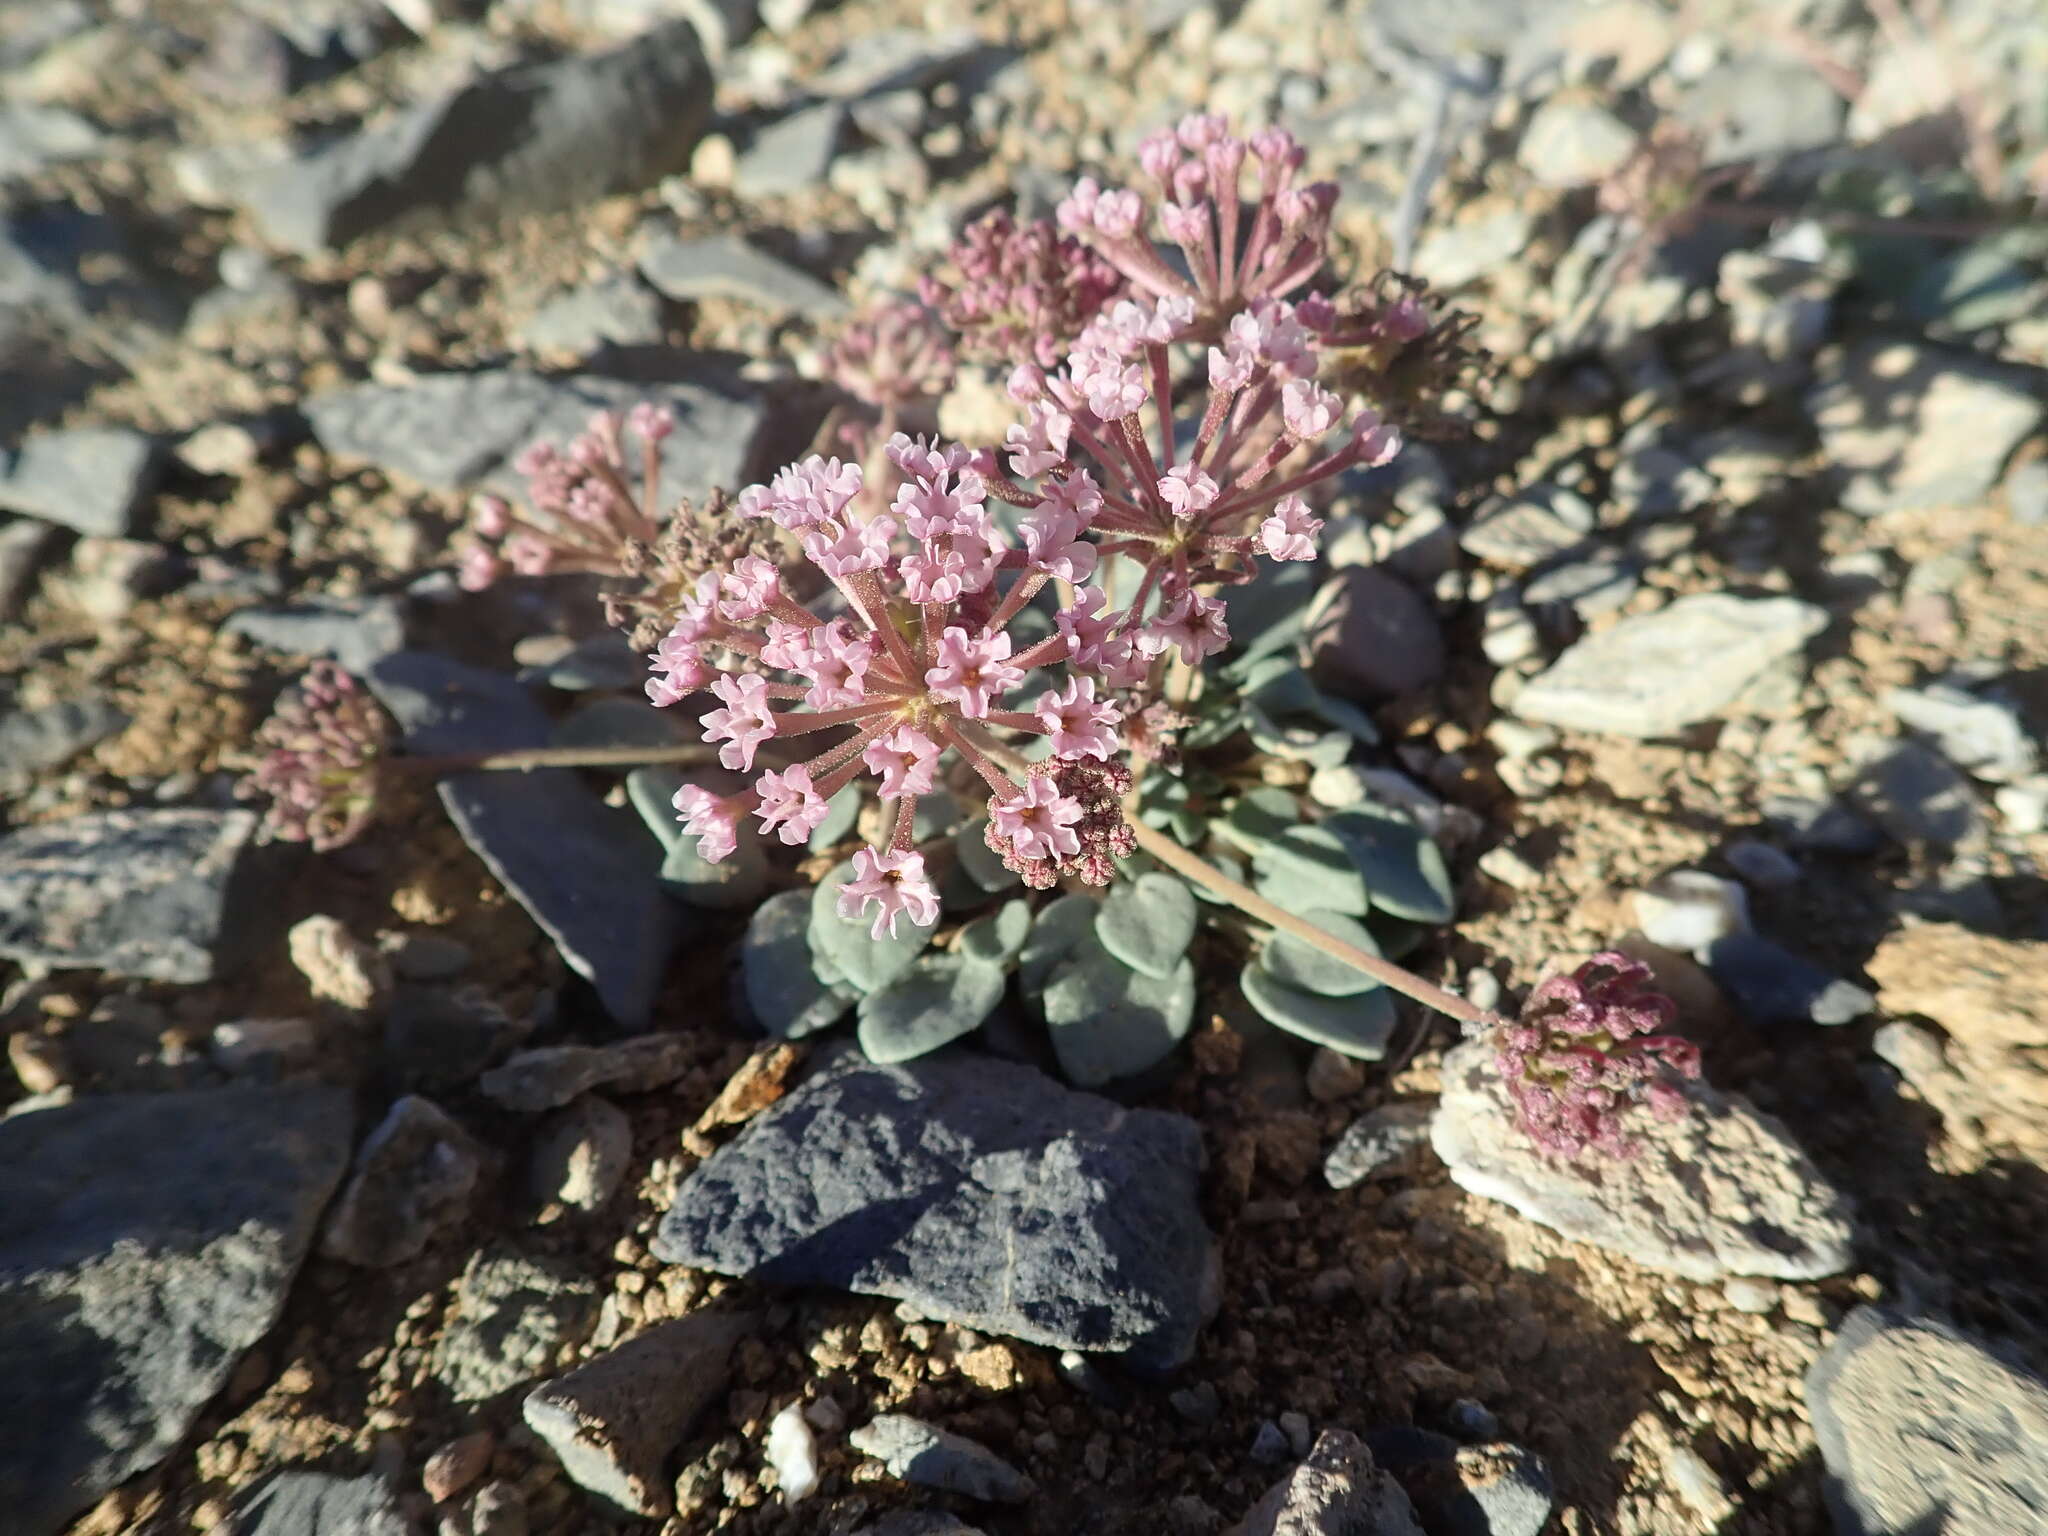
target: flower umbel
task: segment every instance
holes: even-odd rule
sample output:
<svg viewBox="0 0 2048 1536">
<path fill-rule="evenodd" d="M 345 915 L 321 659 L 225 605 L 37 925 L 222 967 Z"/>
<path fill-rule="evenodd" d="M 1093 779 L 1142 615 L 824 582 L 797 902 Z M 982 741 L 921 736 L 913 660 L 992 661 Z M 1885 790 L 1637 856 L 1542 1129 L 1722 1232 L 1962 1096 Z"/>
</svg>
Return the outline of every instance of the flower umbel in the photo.
<svg viewBox="0 0 2048 1536">
<path fill-rule="evenodd" d="M 1677 1012 L 1671 999 L 1647 988 L 1652 975 L 1646 966 L 1619 952 L 1601 952 L 1569 974 L 1553 976 L 1534 989 L 1518 1019 L 1498 1025 L 1496 1062 L 1515 1105 L 1518 1125 L 1541 1150 L 1571 1158 L 1591 1150 L 1611 1156 L 1629 1156 L 1635 1148 L 1621 1126 L 1626 1112 L 1641 1100 L 1662 1117 L 1683 1114 L 1686 1102 L 1672 1081 L 1700 1076 L 1699 1048 L 1691 1041 L 1666 1032 Z"/>
<path fill-rule="evenodd" d="M 319 852 L 334 849 L 355 840 L 376 818 L 385 756 L 393 737 L 392 723 L 351 674 L 330 661 L 317 661 L 280 701 L 254 737 L 266 753 L 238 789 L 246 797 L 265 796 L 271 800 L 263 822 L 263 836 L 281 841 L 308 842 Z"/>
</svg>

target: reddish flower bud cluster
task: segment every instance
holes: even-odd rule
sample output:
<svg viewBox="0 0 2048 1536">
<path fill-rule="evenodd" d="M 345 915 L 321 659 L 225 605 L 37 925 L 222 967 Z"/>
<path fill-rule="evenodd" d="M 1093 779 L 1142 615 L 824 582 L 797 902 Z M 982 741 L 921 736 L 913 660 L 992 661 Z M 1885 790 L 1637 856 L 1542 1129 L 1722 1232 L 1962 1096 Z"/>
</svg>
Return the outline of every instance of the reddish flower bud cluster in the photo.
<svg viewBox="0 0 2048 1536">
<path fill-rule="evenodd" d="M 1572 1158 L 1591 1150 L 1611 1156 L 1629 1156 L 1635 1147 L 1622 1128 L 1627 1110 L 1645 1100 L 1653 1112 L 1668 1118 L 1684 1113 L 1685 1099 L 1671 1080 L 1700 1076 L 1699 1050 L 1693 1042 L 1666 1032 L 1676 1017 L 1672 1000 L 1647 988 L 1652 975 L 1646 966 L 1619 952 L 1602 952 L 1570 973 L 1549 978 L 1533 991 L 1517 1020 L 1498 1026 L 1496 1063 L 1513 1101 L 1521 1129 L 1544 1151 Z"/>
<path fill-rule="evenodd" d="M 928 310 L 915 302 L 886 303 L 858 317 L 843 329 L 825 356 L 824 376 L 862 403 L 888 411 L 938 399 L 952 386 L 957 362 L 948 334 Z"/>
<path fill-rule="evenodd" d="M 945 267 L 920 279 L 919 295 L 960 338 L 963 352 L 974 361 L 1006 363 L 1028 360 L 1046 368 L 1054 367 L 1086 323 L 1123 287 L 1124 278 L 1110 263 L 1071 235 L 1062 236 L 1048 219 L 1018 224 L 1007 211 L 995 210 L 972 224 L 949 252 Z"/>
<path fill-rule="evenodd" d="M 322 852 L 350 843 L 370 825 L 377 813 L 384 757 L 393 737 L 391 722 L 352 675 L 330 661 L 315 662 L 294 689 L 281 696 L 272 714 L 256 732 L 255 743 L 267 751 L 239 789 L 245 797 L 267 797 L 271 802 L 263 823 L 263 836 L 283 841 L 306 842 Z"/>
<path fill-rule="evenodd" d="M 992 799 L 984 840 L 1007 869 L 1020 875 L 1028 888 L 1049 889 L 1059 877 L 1074 877 L 1089 885 L 1106 886 L 1114 875 L 1115 860 L 1130 857 L 1137 849 L 1137 836 L 1124 815 L 1123 802 L 1134 784 L 1132 772 L 1121 763 L 1072 758 L 1056 758 L 1032 767 L 1024 798 L 1035 804 L 1058 804 L 1072 809 L 1060 811 L 1060 847 L 1042 852 L 1028 837 L 1020 836 L 1016 812 L 1006 818 L 999 803 Z"/>
</svg>

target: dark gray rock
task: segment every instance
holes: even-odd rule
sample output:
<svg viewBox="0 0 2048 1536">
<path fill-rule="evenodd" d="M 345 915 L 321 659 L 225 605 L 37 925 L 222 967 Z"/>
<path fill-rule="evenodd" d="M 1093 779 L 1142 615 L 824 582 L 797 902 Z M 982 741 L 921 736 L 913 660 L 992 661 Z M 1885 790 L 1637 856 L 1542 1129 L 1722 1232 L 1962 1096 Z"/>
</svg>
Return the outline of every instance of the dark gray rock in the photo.
<svg viewBox="0 0 2048 1536">
<path fill-rule="evenodd" d="M 1783 796 L 1766 797 L 1759 808 L 1766 819 L 1782 829 L 1797 848 L 1804 851 L 1836 853 L 1859 856 L 1874 853 L 1884 845 L 1883 830 L 1839 800 Z"/>
<path fill-rule="evenodd" d="M 1939 1530 L 1947 1536 L 1997 1536 L 2048 1527 L 2048 1384 L 2002 1359 L 1976 1340 L 1942 1323 L 1866 1305 L 1849 1314 L 1835 1340 L 1808 1371 L 1803 1392 L 1826 1469 L 1823 1489 L 1838 1536 L 1906 1536 Z"/>
<path fill-rule="evenodd" d="M 1938 684 L 1920 689 L 1894 689 L 1885 696 L 1885 704 L 1908 730 L 1931 739 L 1950 763 L 1982 779 L 1997 782 L 2013 782 L 2031 777 L 2038 767 L 2039 750 L 2014 705 L 2008 700 L 1971 693 L 1953 685 Z"/>
<path fill-rule="evenodd" d="M 1216 1249 L 1196 1204 L 1202 1148 L 1195 1125 L 1180 1115 L 1130 1109 L 1062 1087 L 1031 1067 L 950 1051 L 899 1066 L 877 1067 L 852 1051 L 837 1055 L 682 1181 L 652 1248 L 664 1260 L 785 1285 L 818 1286 L 898 1297 L 932 1316 L 1056 1348 L 1121 1353 L 1142 1367 L 1168 1369 L 1186 1360 L 1217 1296 Z"/>
<path fill-rule="evenodd" d="M 891 1476 L 916 1484 L 988 1502 L 1020 1503 L 1028 1499 L 1036 1489 L 1031 1479 L 980 1443 L 904 1414 L 882 1414 L 847 1436 L 853 1448 L 879 1460 Z"/>
<path fill-rule="evenodd" d="M 563 352 L 586 358 L 608 345 L 631 347 L 658 345 L 665 337 L 661 299 L 629 274 L 613 274 L 551 298 L 519 329 L 518 338 L 522 346 L 539 352 Z"/>
<path fill-rule="evenodd" d="M 733 489 L 742 484 L 767 413 L 757 400 L 735 398 L 697 383 L 643 383 L 588 375 L 553 379 L 520 369 L 427 376 L 401 386 L 364 383 L 314 397 L 303 407 L 322 446 L 336 456 L 366 460 L 435 489 L 454 491 L 482 485 L 518 496 L 524 486 L 509 462 L 529 445 L 542 439 L 563 446 L 582 433 L 597 410 L 624 411 L 643 400 L 671 409 L 676 428 L 661 446 L 664 497 L 686 496 L 699 501 L 715 486 Z"/>
<path fill-rule="evenodd" d="M 1755 934 L 1733 933 L 1715 940 L 1705 951 L 1706 963 L 1715 980 L 1741 1010 L 1755 1023 L 1813 1023 L 1830 1026 L 1848 1023 L 1873 1010 L 1876 1000 L 1869 991 Z"/>
<path fill-rule="evenodd" d="M 457 1402 L 481 1402 L 546 1375 L 563 1349 L 583 1342 L 597 1321 L 600 1303 L 595 1284 L 562 1261 L 531 1255 L 503 1246 L 475 1254 L 458 1280 L 450 1320 L 435 1345 L 430 1368 Z"/>
<path fill-rule="evenodd" d="M 270 650 L 286 655 L 331 658 L 351 673 L 364 674 L 377 661 L 406 647 L 404 606 L 400 599 L 381 596 L 356 599 L 318 599 L 284 608 L 245 609 L 230 616 L 222 626 L 227 633 L 241 635 Z"/>
<path fill-rule="evenodd" d="M 766 126 L 736 160 L 733 189 L 744 199 L 788 195 L 820 188 L 841 143 L 848 113 L 840 102 L 822 102 L 793 112 Z"/>
<path fill-rule="evenodd" d="M 34 176 L 53 165 L 97 155 L 104 141 L 98 129 L 81 115 L 59 106 L 12 100 L 0 102 L 0 182 Z"/>
<path fill-rule="evenodd" d="M 614 1195 L 631 1161 L 633 1137 L 630 1119 L 612 1103 L 595 1095 L 584 1095 L 548 1118 L 535 1134 L 528 1165 L 529 1194 L 543 1204 L 551 1202 L 586 1211 L 598 1209 Z"/>
<path fill-rule="evenodd" d="M 1906 846 L 1955 847 L 1975 839 L 1983 829 L 1982 810 L 1968 780 L 1937 750 L 1919 741 L 1903 741 L 1867 764 L 1849 790 L 1852 797 L 1884 831 Z"/>
<path fill-rule="evenodd" d="M 613 51 L 501 71 L 409 111 L 390 125 L 369 128 L 257 178 L 243 198 L 268 241 L 306 255 L 344 245 L 369 232 L 427 220 L 488 221 L 574 208 L 608 195 L 638 190 L 685 169 L 710 113 L 713 82 L 694 28 L 679 20 L 656 28 Z"/>
<path fill-rule="evenodd" d="M 559 1046 L 524 1051 L 484 1075 L 479 1085 L 484 1095 L 506 1109 L 526 1114 L 562 1107 L 592 1088 L 607 1086 L 624 1093 L 648 1092 L 679 1077 L 691 1061 L 691 1039 L 681 1034 L 657 1033 L 603 1047 Z"/>
<path fill-rule="evenodd" d="M 701 1412 L 726 1389 L 731 1353 L 760 1321 L 752 1314 L 699 1312 L 650 1328 L 622 1346 L 538 1388 L 526 1398 L 522 1412 L 528 1426 L 552 1447 L 572 1481 L 634 1513 L 659 1520 L 673 1508 L 672 1488 L 662 1464 Z"/>
<path fill-rule="evenodd" d="M 204 982 L 238 958 L 240 935 L 232 919 L 249 916 L 248 905 L 237 899 L 257 818 L 246 810 L 109 810 L 27 827 L 0 838 L 0 955 L 66 969 L 99 969 L 119 975 L 183 983 Z"/>
<path fill-rule="evenodd" d="M 131 718 L 100 694 L 88 694 L 37 709 L 0 715 L 0 792 L 16 792 L 37 774 L 61 765 L 98 742 L 126 728 Z"/>
<path fill-rule="evenodd" d="M 0 1491 L 10 1532 L 48 1536 L 113 1486 L 155 1463 L 177 1443 L 247 1350 L 271 1328 L 348 1156 L 352 1117 L 345 1093 L 322 1087 L 290 1086 L 92 1098 L 0 1122 L 0 1356 L 12 1383 L 0 1407 Z"/>
<path fill-rule="evenodd" d="M 55 528 L 37 519 L 21 519 L 0 527 L 0 622 L 14 618 L 27 598 L 38 571 L 56 534 Z"/>
<path fill-rule="evenodd" d="M 1348 1188 L 1427 1144 L 1434 1106 L 1420 1102 L 1388 1104 L 1359 1117 L 1346 1130 L 1324 1159 L 1325 1179 L 1332 1189 Z"/>
<path fill-rule="evenodd" d="M 734 299 L 776 312 L 789 312 L 813 318 L 830 318 L 843 314 L 848 306 L 837 290 L 806 272 L 760 250 L 738 236 L 720 234 L 685 240 L 668 235 L 647 243 L 639 262 L 641 275 L 670 298 L 687 301 L 716 298 Z"/>
<path fill-rule="evenodd" d="M 1973 505 L 1988 498 L 2014 448 L 2040 427 L 2045 411 L 2039 376 L 1962 353 L 1876 336 L 1828 358 L 1806 402 L 1828 462 L 1843 476 L 1842 505 L 1866 516 L 1894 510 Z"/>
<path fill-rule="evenodd" d="M 661 848 L 645 836 L 631 812 L 608 809 L 570 769 L 545 769 L 522 773 L 469 772 L 447 775 L 438 786 L 443 803 L 465 841 L 556 944 L 566 962 L 590 982 L 614 1019 L 629 1029 L 645 1026 L 683 918 L 657 886 Z M 371 687 L 407 733 L 407 746 L 418 752 L 498 751 L 540 746 L 548 740 L 549 719 L 510 676 L 473 668 L 425 652 L 404 652 L 382 659 L 367 674 Z"/>
<path fill-rule="evenodd" d="M 468 1084 L 514 1047 L 524 1034 L 521 1023 L 509 1016 L 484 987 L 452 989 L 407 985 L 397 988 L 387 1009 L 383 1036 L 382 1065 L 391 1078 L 408 1091 L 448 1089 Z"/>
<path fill-rule="evenodd" d="M 374 1474 L 348 1479 L 307 1471 L 284 1471 L 273 1476 L 237 1503 L 224 1528 L 226 1536 L 417 1536 L 417 1527 L 402 1509 L 397 1493 L 385 1479 Z"/>
<path fill-rule="evenodd" d="M 1423 1536 L 1411 1501 L 1393 1477 L 1378 1466 L 1372 1450 L 1354 1434 L 1344 1430 L 1326 1430 L 1319 1436 L 1308 1457 L 1269 1491 L 1238 1528 L 1236 1536 Z"/>
<path fill-rule="evenodd" d="M 1318 592 L 1307 617 L 1306 642 L 1313 681 L 1344 697 L 1378 700 L 1418 691 L 1436 682 L 1444 669 L 1445 649 L 1441 629 L 1428 603 L 1395 575 L 1371 566 L 1344 569 Z"/>
<path fill-rule="evenodd" d="M 397 1100 L 357 1153 L 351 1177 L 328 1218 L 322 1236 L 322 1253 L 365 1267 L 388 1267 L 418 1256 L 441 1228 L 464 1217 L 482 1172 L 482 1149 L 457 1122 L 429 1100 L 410 1095 Z"/>
<path fill-rule="evenodd" d="M 126 428 L 92 427 L 40 433 L 30 437 L 12 458 L 0 453 L 0 508 L 71 528 L 79 533 L 103 537 L 128 537 L 137 531 L 139 513 L 160 479 L 164 459 L 159 444 L 149 435 Z"/>
<path fill-rule="evenodd" d="M 1569 606 L 1581 619 L 1589 620 L 1622 608 L 1635 593 L 1641 580 L 1636 563 L 1621 552 L 1605 549 L 1588 550 L 1582 558 L 1564 560 L 1531 578 L 1522 590 L 1522 601 L 1532 608 L 1557 604 Z"/>
<path fill-rule="evenodd" d="M 1373 1432 L 1365 1438 L 1379 1464 L 1393 1474 L 1410 1498 L 1426 1529 L 1438 1536 L 1539 1536 L 1546 1527 L 1554 1500 L 1554 1487 L 1543 1459 L 1516 1445 L 1503 1443 L 1464 1447 L 1447 1437 L 1411 1428 Z"/>
</svg>

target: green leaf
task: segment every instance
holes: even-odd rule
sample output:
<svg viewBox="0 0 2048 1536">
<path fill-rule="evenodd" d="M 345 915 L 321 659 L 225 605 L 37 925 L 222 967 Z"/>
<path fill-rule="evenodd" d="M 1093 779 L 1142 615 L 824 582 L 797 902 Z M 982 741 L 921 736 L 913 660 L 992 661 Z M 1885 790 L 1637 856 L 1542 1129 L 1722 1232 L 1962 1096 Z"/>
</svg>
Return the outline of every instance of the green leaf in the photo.
<svg viewBox="0 0 2048 1536">
<path fill-rule="evenodd" d="M 1274 978 L 1257 964 L 1245 966 L 1239 982 L 1247 1002 L 1276 1027 L 1346 1055 L 1365 1060 L 1383 1059 L 1397 1021 L 1392 995 L 1384 986 L 1354 997 L 1332 998 L 1298 990 Z"/>
<path fill-rule="evenodd" d="M 1093 1087 L 1143 1071 L 1164 1059 L 1188 1032 L 1194 1016 L 1197 991 L 1193 965 L 1184 958 L 1167 978 L 1147 977 L 1119 961 L 1091 935 L 1054 969 L 1043 995 L 1044 1010 L 1055 1053 L 1068 1079 L 1080 1087 Z"/>
<path fill-rule="evenodd" d="M 1016 962 L 1032 931 L 1033 919 L 1030 903 L 1020 898 L 1005 903 L 996 912 L 977 919 L 962 930 L 958 947 L 961 953 L 1005 967 Z"/>
<path fill-rule="evenodd" d="M 1000 893 L 1021 884 L 1021 877 L 1004 866 L 999 856 L 986 845 L 985 834 L 989 818 L 982 816 L 967 822 L 955 836 L 960 866 L 981 889 L 991 894 Z"/>
<path fill-rule="evenodd" d="M 1369 909 L 1369 894 L 1346 842 L 1321 826 L 1294 826 L 1253 851 L 1254 886 L 1260 895 L 1292 911 L 1320 908 L 1362 918 Z"/>
<path fill-rule="evenodd" d="M 811 898 L 810 891 L 789 891 L 777 894 L 761 904 L 750 921 L 741 946 L 742 985 L 750 1009 L 766 1033 L 777 1038 L 796 1039 L 830 1026 L 858 1000 L 853 990 L 824 983 L 815 975 L 807 935 Z"/>
<path fill-rule="evenodd" d="M 1276 931 L 1269 939 L 1260 956 L 1259 966 L 1273 979 L 1293 989 L 1327 997 L 1357 996 L 1382 985 L 1380 981 L 1294 935 Z M 1300 918 L 1339 939 L 1375 956 L 1381 953 L 1373 934 L 1354 918 L 1338 913 L 1311 909 L 1296 913 Z"/>
<path fill-rule="evenodd" d="M 937 925 L 917 926 L 899 914 L 893 936 L 885 929 L 881 938 L 871 937 L 872 917 L 842 918 L 837 914 L 838 889 L 854 877 L 853 865 L 849 860 L 834 868 L 814 890 L 809 931 L 813 952 L 826 962 L 828 975 L 834 971 L 862 993 L 874 992 L 907 971 L 928 944 Z"/>
<path fill-rule="evenodd" d="M 767 888 L 770 872 L 766 855 L 758 839 L 742 834 L 734 851 L 716 864 L 700 857 L 696 839 L 684 835 L 667 850 L 659 875 L 662 886 L 673 895 L 694 906 L 719 910 L 731 910 L 752 906 Z"/>
<path fill-rule="evenodd" d="M 923 1056 L 976 1029 L 1000 1003 L 1006 982 L 1002 966 L 966 955 L 931 955 L 859 1001 L 857 1038 L 863 1050 L 874 1063 L 889 1064 Z"/>
<path fill-rule="evenodd" d="M 862 800 L 862 788 L 856 780 L 848 784 L 828 800 L 826 816 L 810 834 L 806 845 L 809 852 L 816 853 L 829 849 L 852 834 L 857 823 Z"/>
<path fill-rule="evenodd" d="M 632 769 L 625 781 L 629 801 L 666 850 L 684 839 L 683 827 L 672 804 L 674 795 L 686 781 L 684 775 L 675 768 L 664 766 L 643 766 Z"/>
<path fill-rule="evenodd" d="M 1320 826 L 1346 843 L 1370 891 L 1372 906 L 1393 916 L 1423 923 L 1447 923 L 1456 912 L 1454 888 L 1440 850 L 1414 823 L 1402 818 L 1362 808 L 1338 812 L 1322 820 Z"/>
<path fill-rule="evenodd" d="M 1267 843 L 1300 822 L 1300 806 L 1294 794 L 1275 786 L 1260 786 L 1247 791 L 1235 800 L 1216 829 L 1221 835 L 1248 854 L 1254 854 Z"/>
<path fill-rule="evenodd" d="M 1150 873 L 1113 884 L 1095 920 L 1095 936 L 1112 955 L 1147 976 L 1164 979 L 1174 974 L 1195 934 L 1198 911 L 1192 894 L 1183 882 L 1169 874 Z"/>
<path fill-rule="evenodd" d="M 1027 996 L 1040 992 L 1054 966 L 1084 941 L 1092 937 L 1100 903 L 1088 894 L 1072 893 L 1053 900 L 1037 912 L 1032 929 L 1019 955 L 1019 980 Z"/>
<path fill-rule="evenodd" d="M 935 790 L 919 797 L 913 819 L 913 838 L 921 844 L 955 831 L 963 824 L 964 813 L 958 799 L 945 790 Z"/>
</svg>

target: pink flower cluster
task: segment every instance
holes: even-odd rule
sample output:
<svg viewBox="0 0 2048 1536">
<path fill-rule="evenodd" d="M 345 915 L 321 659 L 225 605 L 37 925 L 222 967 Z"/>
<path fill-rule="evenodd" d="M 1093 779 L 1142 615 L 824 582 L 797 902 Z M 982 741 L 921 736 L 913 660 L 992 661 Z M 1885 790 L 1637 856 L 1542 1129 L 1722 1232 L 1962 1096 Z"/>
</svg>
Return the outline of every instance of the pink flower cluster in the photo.
<svg viewBox="0 0 2048 1536">
<path fill-rule="evenodd" d="M 526 481 L 528 510 L 520 513 L 498 496 L 480 496 L 472 507 L 471 528 L 477 539 L 459 556 L 458 579 L 464 590 L 483 590 L 509 571 L 526 576 L 572 571 L 619 572 L 622 546 L 653 544 L 661 533 L 657 507 L 661 443 L 674 429 L 673 413 L 644 402 L 631 408 L 623 425 L 613 412 L 594 414 L 587 431 L 562 450 L 547 442 L 537 442 L 520 454 L 513 465 Z M 639 440 L 639 484 L 633 485 L 623 432 L 629 431 Z"/>
<path fill-rule="evenodd" d="M 846 325 L 825 356 L 824 375 L 861 402 L 888 411 L 938 398 L 951 387 L 956 369 L 955 353 L 946 331 L 924 306 L 910 302 L 883 303 Z"/>
<path fill-rule="evenodd" d="M 979 361 L 1007 362 L 1027 358 L 1046 368 L 1054 366 L 1086 322 L 1122 289 L 1124 278 L 1109 262 L 1071 235 L 1062 236 L 1048 219 L 1019 223 L 1006 211 L 996 209 L 973 223 L 949 252 L 945 269 L 920 278 L 919 295 L 960 338 L 966 354 Z"/>
<path fill-rule="evenodd" d="M 240 789 L 245 795 L 270 799 L 263 826 L 264 835 L 281 841 L 306 842 L 322 852 L 353 842 L 376 817 L 384 758 L 393 737 L 391 722 L 351 674 L 329 661 L 315 661 L 294 689 L 281 696 L 271 716 L 258 728 L 254 740 L 265 752 Z"/>
<path fill-rule="evenodd" d="M 1621 1126 L 1626 1110 L 1645 1099 L 1654 1113 L 1668 1117 L 1683 1114 L 1686 1100 L 1671 1079 L 1699 1077 L 1700 1055 L 1695 1043 L 1667 1032 L 1677 1013 L 1671 999 L 1648 989 L 1648 967 L 1619 952 L 1601 952 L 1569 974 L 1554 976 L 1534 989 L 1519 1019 L 1499 1025 L 1496 1060 L 1524 1132 L 1544 1151 L 1573 1158 L 1589 1150 L 1625 1157 L 1635 1148 Z"/>
</svg>

